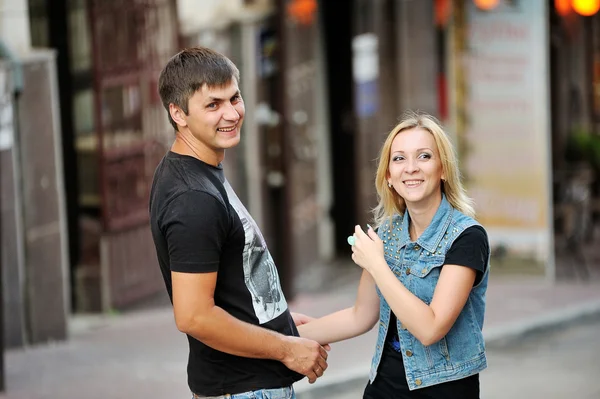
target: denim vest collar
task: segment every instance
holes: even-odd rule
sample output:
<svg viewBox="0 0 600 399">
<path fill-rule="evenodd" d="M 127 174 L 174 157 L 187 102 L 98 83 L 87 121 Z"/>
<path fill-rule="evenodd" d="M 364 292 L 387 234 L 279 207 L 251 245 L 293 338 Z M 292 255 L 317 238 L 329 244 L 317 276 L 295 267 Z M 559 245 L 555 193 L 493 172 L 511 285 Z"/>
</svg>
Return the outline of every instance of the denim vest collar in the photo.
<svg viewBox="0 0 600 399">
<path fill-rule="evenodd" d="M 452 219 L 452 213 L 454 212 L 454 208 L 448 202 L 444 193 L 443 192 L 441 202 L 430 224 L 416 241 L 418 245 L 430 252 L 435 252 L 444 236 L 445 233 Z M 409 231 L 409 226 L 410 218 L 408 210 L 407 208 L 402 219 L 402 227 L 400 231 L 400 249 L 411 242 Z"/>
</svg>

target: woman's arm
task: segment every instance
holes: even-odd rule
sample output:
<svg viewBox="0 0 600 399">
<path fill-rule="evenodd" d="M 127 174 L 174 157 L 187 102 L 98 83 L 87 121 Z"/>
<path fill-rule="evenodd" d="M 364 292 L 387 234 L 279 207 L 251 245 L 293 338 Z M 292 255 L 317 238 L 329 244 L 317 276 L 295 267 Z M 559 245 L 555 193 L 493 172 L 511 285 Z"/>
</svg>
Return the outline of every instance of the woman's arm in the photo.
<svg viewBox="0 0 600 399">
<path fill-rule="evenodd" d="M 357 297 L 354 306 L 347 308 L 298 326 L 298 330 L 301 337 L 311 339 L 316 341 L 323 345 L 332 343 L 355 337 L 367 332 L 375 325 L 379 318 L 379 298 L 377 294 L 373 278 L 367 271 L 363 271 L 359 284 L 357 292 Z"/>
<path fill-rule="evenodd" d="M 412 293 L 397 279 L 386 264 L 386 268 L 378 267 L 373 268 L 374 277 L 380 290 L 398 319 L 423 345 L 428 346 L 434 344 L 447 334 L 458 317 L 464 306 L 474 283 L 476 274 L 475 270 L 463 266 L 453 265 L 444 265 L 434 292 L 432 303 L 428 305 Z"/>
<path fill-rule="evenodd" d="M 476 271 L 467 267 L 455 265 L 444 265 L 437 283 L 432 301 L 429 305 L 413 294 L 397 279 L 386 263 L 383 253 L 383 242 L 371 228 L 366 235 L 358 225 L 355 230 L 356 241 L 353 247 L 353 260 L 371 274 L 378 287 L 398 319 L 423 345 L 428 346 L 438 341 L 447 334 L 459 315 L 467 300 L 476 277 Z"/>
</svg>

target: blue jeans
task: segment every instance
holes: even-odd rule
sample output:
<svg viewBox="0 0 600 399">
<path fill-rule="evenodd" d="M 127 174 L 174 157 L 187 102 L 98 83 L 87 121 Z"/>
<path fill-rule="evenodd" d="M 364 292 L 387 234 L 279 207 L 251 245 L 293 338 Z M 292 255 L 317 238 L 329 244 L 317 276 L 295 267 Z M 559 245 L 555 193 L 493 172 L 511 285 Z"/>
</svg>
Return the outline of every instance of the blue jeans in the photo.
<svg viewBox="0 0 600 399">
<path fill-rule="evenodd" d="M 194 394 L 191 399 L 296 399 L 296 396 L 293 387 L 289 387 L 272 389 L 266 389 L 235 394 L 229 394 L 217 396 L 206 397 Z"/>
</svg>

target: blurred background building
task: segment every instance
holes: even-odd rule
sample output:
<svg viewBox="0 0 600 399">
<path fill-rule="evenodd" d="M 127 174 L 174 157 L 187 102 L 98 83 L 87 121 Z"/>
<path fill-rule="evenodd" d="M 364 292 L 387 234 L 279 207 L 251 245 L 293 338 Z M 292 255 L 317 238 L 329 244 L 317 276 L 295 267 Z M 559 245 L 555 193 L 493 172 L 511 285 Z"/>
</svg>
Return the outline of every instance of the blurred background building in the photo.
<svg viewBox="0 0 600 399">
<path fill-rule="evenodd" d="M 5 344 L 10 347 L 66 338 L 66 321 L 73 312 L 108 312 L 130 306 L 164 291 L 148 226 L 147 196 L 154 168 L 174 137 L 157 93 L 157 77 L 164 63 L 183 46 L 206 45 L 228 55 L 239 67 L 246 112 L 241 145 L 228 152 L 225 161 L 228 178 L 263 230 L 288 296 L 293 297 L 298 280 L 327 278 L 338 260 L 349 256 L 346 238 L 357 224 L 365 225 L 376 199 L 373 183 L 379 145 L 405 109 L 417 109 L 437 115 L 455 140 L 470 194 L 475 198 L 480 219 L 491 234 L 494 274 L 538 274 L 551 280 L 573 278 L 583 280 L 600 277 L 599 256 L 593 249 L 599 239 L 600 185 L 600 0 L 216 0 L 0 0 L 0 185 L 3 293 Z"/>
</svg>

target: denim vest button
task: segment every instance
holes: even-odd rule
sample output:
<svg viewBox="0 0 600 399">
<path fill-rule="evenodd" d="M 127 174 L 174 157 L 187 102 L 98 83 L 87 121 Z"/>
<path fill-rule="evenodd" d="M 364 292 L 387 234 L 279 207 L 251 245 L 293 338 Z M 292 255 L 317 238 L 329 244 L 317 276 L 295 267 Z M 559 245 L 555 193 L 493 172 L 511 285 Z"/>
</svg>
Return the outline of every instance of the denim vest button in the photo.
<svg viewBox="0 0 600 399">
<path fill-rule="evenodd" d="M 406 352 L 406 356 L 411 357 L 413 355 L 412 351 L 408 350 Z"/>
<path fill-rule="evenodd" d="M 423 268 L 421 272 L 424 274 L 428 273 L 427 272 L 427 268 Z"/>
<path fill-rule="evenodd" d="M 416 379 L 415 382 L 416 385 L 419 386 L 423 383 L 422 382 L 421 379 Z"/>
<path fill-rule="evenodd" d="M 406 268 L 405 272 L 407 276 L 409 273 L 410 275 L 411 269 L 410 268 Z"/>
<path fill-rule="evenodd" d="M 419 245 L 415 245 L 414 248 L 414 250 L 419 250 L 420 248 L 420 246 Z"/>
</svg>

